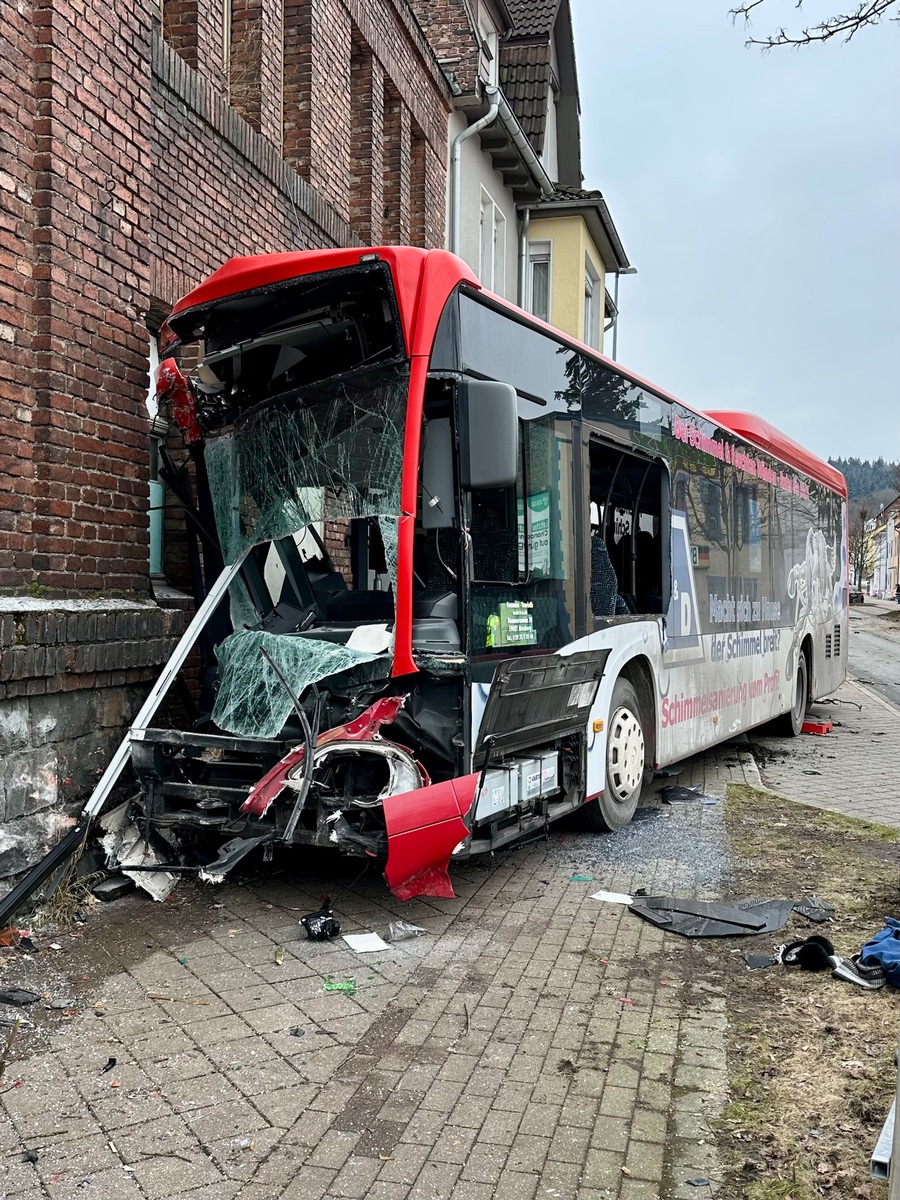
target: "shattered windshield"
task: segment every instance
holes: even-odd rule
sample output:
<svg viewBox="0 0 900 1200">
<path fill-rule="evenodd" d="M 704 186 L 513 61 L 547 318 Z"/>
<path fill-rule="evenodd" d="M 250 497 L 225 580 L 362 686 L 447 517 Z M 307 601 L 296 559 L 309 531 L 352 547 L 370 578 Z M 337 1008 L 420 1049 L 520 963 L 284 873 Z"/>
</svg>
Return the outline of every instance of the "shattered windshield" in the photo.
<svg viewBox="0 0 900 1200">
<path fill-rule="evenodd" d="M 349 372 L 300 389 L 245 414 L 230 429 L 207 440 L 205 455 L 211 495 L 224 558 L 231 562 L 244 548 L 291 536 L 302 537 L 307 529 L 372 517 L 381 534 L 390 590 L 395 586 L 405 411 L 409 377 L 407 363 L 397 363 Z M 233 633 L 219 646 L 220 684 L 212 719 L 218 727 L 241 736 L 275 737 L 292 710 L 292 700 L 262 653 L 263 647 L 300 695 L 306 687 L 335 673 L 388 657 L 393 637 L 386 634 L 381 653 L 315 636 L 316 629 L 273 634 L 252 629 L 261 616 L 253 611 L 242 585 L 232 590 Z M 393 598 L 379 592 L 390 604 L 387 624 L 392 624 Z M 365 608 L 358 610 L 359 623 L 366 623 Z"/>
<path fill-rule="evenodd" d="M 389 561 L 396 561 L 396 523 L 400 513 L 400 489 L 408 368 L 405 363 L 353 371 L 298 390 L 243 416 L 226 432 L 207 440 L 205 456 L 217 527 L 225 560 L 230 562 L 247 546 L 301 532 L 307 526 L 320 522 L 367 517 L 386 518 L 380 523 Z"/>
</svg>

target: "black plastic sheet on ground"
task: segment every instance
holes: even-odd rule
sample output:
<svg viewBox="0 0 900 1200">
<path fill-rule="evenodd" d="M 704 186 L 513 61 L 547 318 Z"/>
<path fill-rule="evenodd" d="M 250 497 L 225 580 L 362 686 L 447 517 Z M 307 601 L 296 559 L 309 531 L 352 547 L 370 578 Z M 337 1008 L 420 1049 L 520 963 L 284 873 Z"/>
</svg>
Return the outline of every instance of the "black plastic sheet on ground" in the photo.
<svg viewBox="0 0 900 1200">
<path fill-rule="evenodd" d="M 748 936 L 773 932 L 785 926 L 797 902 L 791 899 L 750 899 L 726 903 L 658 896 L 642 898 L 630 907 L 632 912 L 664 930 L 690 937 Z"/>
</svg>

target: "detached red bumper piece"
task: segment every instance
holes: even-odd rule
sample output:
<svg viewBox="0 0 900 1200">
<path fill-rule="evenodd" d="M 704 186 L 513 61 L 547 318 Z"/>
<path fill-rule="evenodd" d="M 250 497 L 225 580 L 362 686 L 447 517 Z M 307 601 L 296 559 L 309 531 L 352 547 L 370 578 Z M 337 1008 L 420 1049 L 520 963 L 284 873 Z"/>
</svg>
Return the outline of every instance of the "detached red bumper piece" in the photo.
<svg viewBox="0 0 900 1200">
<path fill-rule="evenodd" d="M 802 733 L 806 734 L 821 735 L 825 735 L 832 732 L 833 728 L 832 720 L 828 719 L 817 720 L 815 719 L 805 720 L 802 726 Z"/>
<path fill-rule="evenodd" d="M 453 849 L 468 837 L 470 832 L 463 819 L 472 807 L 478 780 L 478 773 L 468 775 L 384 799 L 383 805 L 388 841 L 388 854 L 384 877 L 393 894 L 402 901 L 423 895 L 439 898 L 454 898 L 454 893 L 448 872 Z"/>
</svg>

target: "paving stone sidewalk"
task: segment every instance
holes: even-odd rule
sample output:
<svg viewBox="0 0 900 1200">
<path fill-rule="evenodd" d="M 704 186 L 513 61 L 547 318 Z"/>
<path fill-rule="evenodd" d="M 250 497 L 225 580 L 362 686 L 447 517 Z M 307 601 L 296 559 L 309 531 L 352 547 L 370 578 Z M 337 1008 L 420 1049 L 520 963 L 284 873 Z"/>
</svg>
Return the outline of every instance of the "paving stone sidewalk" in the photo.
<svg viewBox="0 0 900 1200">
<path fill-rule="evenodd" d="M 39 1027 L 17 1034 L 21 1058 L 9 1064 L 0 1089 L 0 1193 L 8 1200 L 175 1200 L 339 1200 L 489 1200 L 590 1200 L 696 1196 L 687 1178 L 709 1178 L 705 1195 L 716 1195 L 718 1174 L 709 1121 L 725 1101 L 724 996 L 696 981 L 687 965 L 690 949 L 616 905 L 589 899 L 597 889 L 715 895 L 724 858 L 724 807 L 689 804 L 651 812 L 615 837 L 568 833 L 454 872 L 457 900 L 396 903 L 376 876 L 353 879 L 356 863 L 288 858 L 250 879 L 213 888 L 184 883 L 166 905 L 135 896 L 98 910 L 81 934 L 61 933 L 59 951 L 45 949 L 31 959 L 6 951 L 0 984 L 33 987 L 48 999 L 24 1011 Z M 356 955 L 341 942 L 311 943 L 298 926 L 298 916 L 317 907 L 324 892 L 330 892 L 346 931 L 381 930 L 396 916 L 426 927 L 426 935 L 372 955 Z M 727 781 L 758 779 L 750 754 L 732 744 L 691 761 L 679 779 L 722 797 Z M 357 982 L 354 996 L 323 990 L 326 980 Z M 36 1151 L 37 1162 L 22 1161 L 25 1148 Z"/>
<path fill-rule="evenodd" d="M 900 709 L 868 687 L 848 679 L 834 695 L 838 703 L 813 705 L 811 714 L 833 721 L 833 731 L 825 736 L 805 735 L 795 739 L 770 738 L 750 733 L 750 747 L 757 759 L 763 784 L 771 790 L 797 802 L 900 828 Z"/>
</svg>

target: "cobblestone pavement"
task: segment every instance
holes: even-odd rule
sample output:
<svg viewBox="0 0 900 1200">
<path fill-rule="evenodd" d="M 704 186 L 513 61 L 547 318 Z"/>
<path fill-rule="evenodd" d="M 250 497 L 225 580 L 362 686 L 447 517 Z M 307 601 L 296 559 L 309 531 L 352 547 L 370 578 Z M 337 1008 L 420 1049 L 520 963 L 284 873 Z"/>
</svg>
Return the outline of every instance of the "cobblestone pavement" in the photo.
<svg viewBox="0 0 900 1200">
<path fill-rule="evenodd" d="M 832 720 L 835 729 L 825 736 L 805 735 L 788 741 L 750 733 L 750 746 L 758 762 L 763 783 L 767 787 L 791 800 L 900 828 L 900 708 L 869 685 L 856 681 L 862 674 L 851 639 L 850 677 L 834 695 L 840 703 L 814 705 L 810 714 Z M 882 639 L 884 664 L 894 665 L 889 675 L 900 680 L 900 637 L 894 632 Z M 872 602 L 882 613 L 892 611 L 889 605 Z M 866 626 L 871 627 L 872 619 L 865 619 Z"/>
<path fill-rule="evenodd" d="M 597 888 L 715 895 L 724 858 L 724 805 L 649 807 L 632 826 L 615 836 L 562 833 L 489 862 L 464 864 L 453 873 L 458 899 L 397 904 L 375 876 L 354 879 L 355 863 L 286 858 L 257 877 L 212 888 L 186 883 L 162 906 L 136 895 L 96 911 L 86 926 L 30 958 L 8 950 L 0 984 L 34 988 L 47 998 L 24 1011 L 38 1028 L 21 1032 L 0 1089 L 0 1195 L 9 1200 L 171 1200 L 314 1200 L 356 1197 L 383 1200 L 680 1199 L 698 1192 L 686 1179 L 707 1177 L 706 1195 L 717 1194 L 717 1165 L 708 1122 L 725 1100 L 724 997 L 688 970 L 690 944 L 665 936 L 618 905 L 590 899 Z M 382 930 L 394 916 L 423 925 L 427 934 L 373 955 L 356 955 L 341 942 L 309 943 L 298 926 L 298 916 L 316 907 L 327 890 L 346 931 Z M 726 782 L 758 779 L 750 754 L 733 744 L 691 761 L 678 783 L 700 782 L 711 795 L 723 796 Z M 323 990 L 327 980 L 357 982 L 354 996 Z"/>
</svg>

